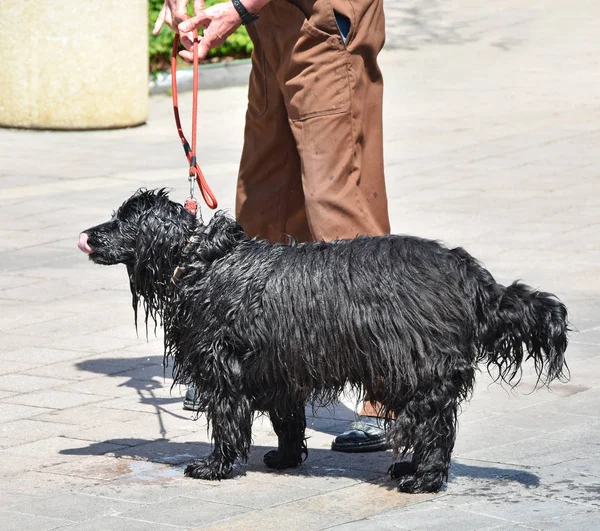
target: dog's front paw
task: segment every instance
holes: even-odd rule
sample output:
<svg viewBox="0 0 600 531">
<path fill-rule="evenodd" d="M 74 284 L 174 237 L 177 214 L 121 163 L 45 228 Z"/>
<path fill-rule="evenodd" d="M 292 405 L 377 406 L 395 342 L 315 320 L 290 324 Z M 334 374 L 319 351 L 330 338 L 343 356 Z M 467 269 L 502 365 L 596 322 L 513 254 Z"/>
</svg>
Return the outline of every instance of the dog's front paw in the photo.
<svg viewBox="0 0 600 531">
<path fill-rule="evenodd" d="M 410 475 L 415 473 L 415 468 L 411 461 L 400 461 L 392 464 L 389 469 L 388 472 L 392 480 L 393 479 L 398 479 L 404 476 Z"/>
<path fill-rule="evenodd" d="M 263 458 L 263 462 L 268 468 L 280 470 L 289 468 L 293 468 L 298 466 L 303 462 L 302 454 L 297 457 L 290 456 L 285 454 L 281 455 L 278 450 L 273 450 L 266 453 Z"/>
<path fill-rule="evenodd" d="M 200 459 L 193 462 L 187 466 L 184 472 L 185 476 L 197 479 L 214 480 L 219 480 L 224 479 L 229 476 L 233 468 L 231 464 L 223 463 L 216 461 L 212 461 L 209 459 Z"/>
<path fill-rule="evenodd" d="M 442 486 L 442 479 L 437 480 L 427 481 L 425 477 L 412 474 L 405 475 L 400 478 L 397 484 L 397 488 L 399 492 L 408 493 L 434 493 L 439 491 Z"/>
</svg>

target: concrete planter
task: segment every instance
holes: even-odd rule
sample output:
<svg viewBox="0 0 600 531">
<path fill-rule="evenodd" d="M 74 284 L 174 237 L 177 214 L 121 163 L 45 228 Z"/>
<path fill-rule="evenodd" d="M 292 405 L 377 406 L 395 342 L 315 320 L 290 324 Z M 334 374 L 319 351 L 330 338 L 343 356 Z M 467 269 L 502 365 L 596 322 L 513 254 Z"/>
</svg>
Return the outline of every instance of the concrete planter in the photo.
<svg viewBox="0 0 600 531">
<path fill-rule="evenodd" d="M 147 117 L 148 95 L 147 73 L 148 69 L 147 0 L 107 0 L 83 3 L 77 0 L 26 2 L 22 0 L 0 0 L 0 126 L 49 129 L 87 129 L 127 127 L 144 123 Z"/>
</svg>

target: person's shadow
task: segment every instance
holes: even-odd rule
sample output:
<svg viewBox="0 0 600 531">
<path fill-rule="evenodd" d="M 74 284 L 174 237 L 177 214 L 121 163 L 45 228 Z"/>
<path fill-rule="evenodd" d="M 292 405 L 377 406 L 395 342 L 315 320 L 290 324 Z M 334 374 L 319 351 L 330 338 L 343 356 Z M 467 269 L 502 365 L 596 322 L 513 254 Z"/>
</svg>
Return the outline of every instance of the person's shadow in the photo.
<svg viewBox="0 0 600 531">
<path fill-rule="evenodd" d="M 167 431 L 162 417 L 166 415 L 185 420 L 189 420 L 195 416 L 192 411 L 182 411 L 181 415 L 165 407 L 177 403 L 183 404 L 183 397 L 179 396 L 157 396 L 156 390 L 164 387 L 164 382 L 172 380 L 172 366 L 163 366 L 163 357 L 158 355 L 135 358 L 105 358 L 79 361 L 76 365 L 76 369 L 83 371 L 101 374 L 111 377 L 129 377 L 126 381 L 118 384 L 119 387 L 127 387 L 135 390 L 140 404 L 150 406 L 154 409 L 159 423 L 159 432 L 162 438 L 167 437 Z M 310 428 L 333 436 L 337 435 L 347 427 L 347 423 L 357 417 L 354 410 L 341 403 L 329 407 L 319 408 L 308 405 L 306 409 L 307 423 Z M 175 389 L 182 390 L 178 385 Z"/>
<path fill-rule="evenodd" d="M 174 466 L 173 473 L 180 473 L 181 466 L 199 457 L 207 456 L 212 451 L 210 443 L 172 441 L 168 439 L 163 416 L 167 415 L 187 421 L 191 420 L 191 412 L 176 413 L 165 407 L 177 403 L 182 404 L 182 396 L 157 396 L 155 390 L 163 387 L 161 382 L 171 379 L 171 368 L 162 366 L 163 356 L 152 356 L 135 359 L 107 358 L 81 361 L 76 365 L 78 369 L 118 377 L 128 376 L 127 380 L 119 385 L 135 389 L 140 403 L 154 408 L 159 425 L 160 439 L 134 439 L 126 437 L 98 442 L 77 448 L 65 449 L 59 453 L 70 455 L 97 455 L 109 452 L 117 458 L 125 457 L 136 461 Z M 395 481 L 383 481 L 387 476 L 387 470 L 393 460 L 391 451 L 353 454 L 346 454 L 320 448 L 309 448 L 309 456 L 305 463 L 297 469 L 287 470 L 283 473 L 290 475 L 319 476 L 343 476 L 365 481 L 375 481 L 391 489 L 395 488 Z M 518 483 L 528 488 L 539 486 L 539 476 L 520 469 L 466 464 L 453 460 L 450 471 L 450 481 L 456 477 L 493 480 L 502 479 Z M 354 411 L 341 403 L 329 408 L 317 408 L 307 405 L 307 424 L 311 429 L 336 436 L 347 422 L 355 417 Z M 280 473 L 266 468 L 262 462 L 262 455 L 274 447 L 253 445 L 248 463 L 235 465 L 234 475 L 244 475 L 247 470 L 255 470 L 270 474 Z M 124 447 L 116 451 L 106 451 L 106 443 Z"/>
</svg>

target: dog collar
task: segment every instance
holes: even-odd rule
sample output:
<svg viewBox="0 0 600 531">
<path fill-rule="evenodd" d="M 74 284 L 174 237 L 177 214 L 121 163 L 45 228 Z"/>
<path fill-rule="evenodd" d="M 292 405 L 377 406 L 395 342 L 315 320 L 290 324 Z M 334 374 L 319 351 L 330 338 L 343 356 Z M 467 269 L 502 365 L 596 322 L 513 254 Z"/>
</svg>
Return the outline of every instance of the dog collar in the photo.
<svg viewBox="0 0 600 531">
<path fill-rule="evenodd" d="M 177 266 L 175 269 L 170 281 L 170 286 L 174 286 L 177 281 L 179 281 L 184 272 L 185 268 L 181 267 L 182 266 Z"/>
<path fill-rule="evenodd" d="M 170 280 L 170 286 L 174 286 L 177 281 L 181 278 L 184 272 L 185 268 L 181 266 L 177 266 L 174 271 Z M 193 234 L 189 239 L 189 240 L 184 243 L 184 247 L 186 247 L 190 244 L 196 242 L 196 238 Z"/>
</svg>

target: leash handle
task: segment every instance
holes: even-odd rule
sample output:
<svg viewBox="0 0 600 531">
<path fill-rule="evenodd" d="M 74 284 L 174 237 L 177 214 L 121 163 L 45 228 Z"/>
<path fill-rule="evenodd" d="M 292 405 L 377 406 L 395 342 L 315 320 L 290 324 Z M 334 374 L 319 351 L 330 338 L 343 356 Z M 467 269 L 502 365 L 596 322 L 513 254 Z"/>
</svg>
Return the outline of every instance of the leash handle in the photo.
<svg viewBox="0 0 600 531">
<path fill-rule="evenodd" d="M 198 77 L 199 77 L 198 68 L 199 61 L 198 56 L 198 42 L 197 31 L 194 32 L 193 57 L 193 81 L 192 126 L 192 144 L 190 145 L 183 132 L 180 117 L 178 102 L 178 93 L 176 77 L 179 37 L 176 33 L 173 42 L 171 62 L 172 95 L 174 114 L 177 130 L 179 136 L 186 156 L 189 164 L 189 177 L 197 182 L 201 194 L 208 207 L 212 209 L 216 209 L 218 205 L 216 198 L 209 186 L 197 161 L 196 155 L 197 127 Z M 193 201 L 193 195 L 189 198 Z"/>
</svg>

